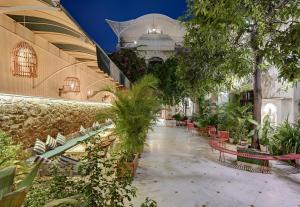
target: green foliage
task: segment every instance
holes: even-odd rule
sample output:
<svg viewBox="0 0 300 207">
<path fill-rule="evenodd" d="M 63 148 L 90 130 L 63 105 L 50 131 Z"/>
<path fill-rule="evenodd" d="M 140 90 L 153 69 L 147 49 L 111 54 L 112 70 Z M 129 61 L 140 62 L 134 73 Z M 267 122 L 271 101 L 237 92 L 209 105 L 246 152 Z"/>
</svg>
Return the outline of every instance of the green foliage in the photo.
<svg viewBox="0 0 300 207">
<path fill-rule="evenodd" d="M 19 180 L 28 172 L 29 168 L 25 160 L 29 155 L 27 152 L 22 149 L 22 145 L 14 143 L 11 137 L 7 135 L 7 134 L 0 130 L 0 169 L 11 166 L 15 166 L 17 167 L 17 171 L 18 173 L 16 179 Z"/>
<path fill-rule="evenodd" d="M 217 114 L 214 114 L 210 112 L 206 113 L 205 113 L 198 117 L 197 121 L 197 125 L 200 127 L 215 126 L 218 124 L 218 118 Z"/>
<path fill-rule="evenodd" d="M 101 145 L 101 140 L 95 138 L 87 142 L 86 153 L 80 163 L 79 168 L 79 177 L 66 177 L 65 168 L 60 168 L 54 165 L 51 170 L 50 176 L 41 178 L 37 180 L 31 189 L 27 197 L 24 207 L 45 207 L 56 206 L 73 207 L 77 206 L 84 207 L 84 206 L 88 207 L 92 206 L 97 207 L 107 206 L 105 207 L 124 207 L 126 203 L 130 202 L 135 195 L 136 189 L 131 186 L 132 180 L 130 173 L 124 172 L 124 160 L 120 154 L 115 154 L 111 157 L 108 158 L 103 156 L 105 150 Z"/>
<path fill-rule="evenodd" d="M 5 168 L 0 171 L 0 179 L 1 183 L 0 188 L 0 206 L 11 207 L 21 207 L 25 199 L 27 191 L 31 186 L 38 171 L 39 167 L 41 163 L 37 163 L 25 177 L 23 180 L 16 184 L 14 184 L 15 173 L 16 171 L 16 167 L 9 167 Z"/>
<path fill-rule="evenodd" d="M 141 206 L 142 207 L 157 207 L 157 202 L 147 197 L 145 201 Z"/>
<path fill-rule="evenodd" d="M 298 37 L 300 32 L 299 19 L 300 15 L 299 0 L 207 0 L 192 0 L 187 2 L 189 3 L 186 21 L 187 32 L 184 43 L 189 52 L 182 56 L 178 74 L 181 78 L 182 86 L 191 94 L 196 93 L 201 94 L 210 93 L 224 87 L 231 88 L 232 82 L 232 77 L 238 78 L 253 75 L 254 105 L 254 117 L 257 122 L 261 122 L 261 102 L 262 98 L 261 79 L 261 71 L 269 69 L 272 65 L 277 68 L 281 77 L 290 81 L 299 81 L 300 73 L 299 67 L 300 63 L 300 41 Z M 258 136 L 255 132 L 252 142 L 252 147 L 258 147 Z"/>
<path fill-rule="evenodd" d="M 47 177 L 43 177 L 35 180 L 35 181 L 26 198 L 24 205 L 24 207 L 39 207 L 43 206 L 47 204 L 51 205 L 54 203 L 58 203 L 62 206 L 71 206 L 67 204 L 62 205 L 66 200 L 60 200 L 72 196 L 78 195 L 77 188 L 77 183 L 70 178 L 67 177 L 65 171 L 67 169 L 59 167 L 53 164 L 50 168 L 50 175 Z M 77 204 L 80 203 L 77 199 Z M 70 205 L 73 206 L 75 205 Z"/>
<path fill-rule="evenodd" d="M 140 79 L 146 74 L 147 70 L 145 59 L 138 56 L 135 50 L 129 49 L 122 49 L 116 52 L 115 52 L 110 55 L 109 56 L 114 63 L 119 67 L 121 71 L 123 71 L 125 75 L 130 81 L 135 82 Z"/>
<path fill-rule="evenodd" d="M 253 116 L 251 110 L 250 112 L 251 107 L 250 105 L 240 106 L 240 103 L 237 101 L 231 101 L 221 106 L 223 107 L 220 107 L 218 115 L 219 119 L 219 129 L 226 130 L 230 132 L 230 136 L 234 139 L 235 143 L 237 143 L 241 140 L 244 140 L 248 138 L 251 127 L 251 125 L 255 124 L 256 126 L 256 122 L 253 120 Z"/>
<path fill-rule="evenodd" d="M 263 120 L 263 123 L 261 127 L 260 125 L 258 129 L 259 131 L 260 143 L 263 145 L 268 146 L 271 138 L 272 138 L 274 131 L 275 130 L 270 121 L 270 119 L 269 115 L 266 115 Z"/>
<path fill-rule="evenodd" d="M 0 194 L 0 199 L 5 195 L 10 192 L 13 188 L 14 183 L 15 171 L 16 171 L 15 167 L 9 167 L 2 169 L 0 172 L 0 179 L 1 183 Z"/>
<path fill-rule="evenodd" d="M 172 57 L 163 62 L 164 63 L 149 64 L 148 70 L 148 74 L 151 74 L 156 77 L 159 81 L 158 87 L 161 92 L 162 92 L 161 97 L 162 100 L 164 104 L 170 105 L 174 105 L 180 102 L 183 96 L 183 90 L 180 86 L 178 77 L 176 76 L 176 72 L 178 65 L 178 61 L 179 61 L 177 57 Z"/>
<path fill-rule="evenodd" d="M 269 63 L 274 65 L 280 70 L 282 77 L 291 80 L 299 79 L 299 50 L 300 42 L 298 37 L 300 32 L 299 23 L 300 10 L 299 9 L 299 0 L 288 0 L 258 1 L 240 0 L 224 1 L 198 0 L 189 2 L 187 27 L 188 32 L 185 38 L 185 44 L 189 48 L 191 53 L 185 59 L 185 64 L 190 62 L 189 66 L 192 76 L 196 72 L 194 80 L 200 82 L 206 77 L 210 80 L 204 83 L 205 86 L 210 85 L 211 81 L 218 83 L 225 80 L 224 76 L 235 74 L 243 76 L 252 72 L 256 65 L 261 71 L 265 68 L 259 62 L 257 58 L 260 58 Z M 194 71 L 199 67 L 200 72 Z M 198 76 L 201 78 L 199 81 Z"/>
<path fill-rule="evenodd" d="M 119 136 L 122 148 L 122 151 L 130 156 L 142 150 L 146 137 L 147 132 L 156 118 L 156 115 L 160 108 L 160 104 L 156 92 L 158 81 L 152 75 L 147 75 L 133 85 L 131 90 L 125 91 L 119 91 L 115 92 L 117 99 L 111 107 L 97 116 L 99 120 L 104 120 L 102 119 L 108 118 L 112 119 L 115 124 L 114 132 Z"/>
<path fill-rule="evenodd" d="M 182 117 L 180 113 L 178 113 L 174 115 L 173 115 L 172 119 L 173 118 L 177 121 L 181 121 Z"/>
<path fill-rule="evenodd" d="M 270 152 L 275 155 L 282 155 L 292 153 L 300 153 L 300 128 L 299 124 L 290 124 L 287 119 L 286 121 L 277 127 L 275 131 L 274 136 L 271 138 L 269 148 Z"/>
<path fill-rule="evenodd" d="M 80 165 L 79 169 L 81 177 L 79 183 L 79 192 L 82 192 L 85 198 L 85 206 L 102 207 L 123 207 L 126 205 L 124 203 L 131 200 L 136 194 L 136 189 L 131 186 L 132 181 L 132 177 L 129 173 L 123 174 L 122 170 L 124 169 L 123 166 L 122 158 L 120 154 L 115 154 L 109 158 L 104 157 L 103 154 L 105 149 L 100 145 L 99 140 L 95 139 L 89 143 L 89 145 L 86 150 L 86 154 L 83 159 Z M 121 173 L 123 177 L 120 177 Z"/>
<path fill-rule="evenodd" d="M 215 126 L 218 124 L 218 118 L 217 114 L 212 112 L 211 104 L 210 101 L 204 100 L 203 98 L 199 98 L 199 113 L 195 119 L 196 119 L 196 123 L 198 127 L 207 127 L 208 125 Z"/>
</svg>

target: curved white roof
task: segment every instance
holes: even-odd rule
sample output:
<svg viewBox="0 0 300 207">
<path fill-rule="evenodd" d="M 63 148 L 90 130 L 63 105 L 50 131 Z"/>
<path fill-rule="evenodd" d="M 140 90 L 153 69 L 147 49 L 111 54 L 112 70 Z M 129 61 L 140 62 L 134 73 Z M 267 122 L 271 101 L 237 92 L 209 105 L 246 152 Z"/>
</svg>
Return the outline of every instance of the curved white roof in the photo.
<svg viewBox="0 0 300 207">
<path fill-rule="evenodd" d="M 120 40 L 121 37 L 126 42 L 133 42 L 139 39 L 142 35 L 147 34 L 149 30 L 155 29 L 159 31 L 163 34 L 170 36 L 175 42 L 182 42 L 185 31 L 184 26 L 180 22 L 162 14 L 149 14 L 142 16 L 132 20 L 120 22 L 110 20 L 106 20 Z"/>
</svg>

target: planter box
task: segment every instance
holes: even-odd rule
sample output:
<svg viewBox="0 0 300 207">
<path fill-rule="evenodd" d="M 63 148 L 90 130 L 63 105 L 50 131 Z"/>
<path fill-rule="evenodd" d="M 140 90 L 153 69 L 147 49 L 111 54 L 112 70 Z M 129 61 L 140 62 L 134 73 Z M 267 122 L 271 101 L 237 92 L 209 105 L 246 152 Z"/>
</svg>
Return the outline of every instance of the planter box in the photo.
<svg viewBox="0 0 300 207">
<path fill-rule="evenodd" d="M 124 169 L 125 172 L 123 173 L 126 173 L 126 171 L 130 171 L 130 172 L 133 178 L 136 174 L 136 171 L 138 166 L 139 154 L 140 153 L 138 153 L 134 155 L 134 160 L 131 162 L 127 162 L 125 166 L 126 166 L 126 169 Z"/>
<path fill-rule="evenodd" d="M 265 161 L 256 159 L 243 157 L 237 156 L 237 162 L 245 165 L 249 165 L 251 168 L 254 165 L 259 167 L 263 165 L 263 162 L 265 162 L 267 168 L 269 165 L 269 161 Z M 252 149 L 251 148 L 237 147 L 237 152 L 242 153 L 252 154 L 257 155 L 269 155 L 269 154 Z"/>
</svg>

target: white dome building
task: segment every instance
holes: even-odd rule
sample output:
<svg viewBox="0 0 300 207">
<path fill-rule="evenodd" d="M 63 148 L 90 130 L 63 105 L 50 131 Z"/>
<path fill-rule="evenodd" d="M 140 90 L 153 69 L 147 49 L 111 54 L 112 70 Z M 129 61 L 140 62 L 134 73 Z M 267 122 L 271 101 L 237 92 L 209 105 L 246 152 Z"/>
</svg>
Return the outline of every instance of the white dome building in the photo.
<svg viewBox="0 0 300 207">
<path fill-rule="evenodd" d="M 146 61 L 150 62 L 153 60 L 165 60 L 173 54 L 176 48 L 182 46 L 183 38 L 185 34 L 185 28 L 180 22 L 169 17 L 165 15 L 159 14 L 147 14 L 136 19 L 120 22 L 110 20 L 106 20 L 107 22 L 118 37 L 118 41 L 117 48 L 136 48 L 141 56 L 145 57 Z"/>
</svg>

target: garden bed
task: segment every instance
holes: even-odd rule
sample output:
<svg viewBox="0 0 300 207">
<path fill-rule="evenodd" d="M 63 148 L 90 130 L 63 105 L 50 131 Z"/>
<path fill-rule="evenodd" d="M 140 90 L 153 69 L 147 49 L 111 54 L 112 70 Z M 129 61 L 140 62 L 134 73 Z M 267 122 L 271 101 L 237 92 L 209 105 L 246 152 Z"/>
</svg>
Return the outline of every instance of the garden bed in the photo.
<svg viewBox="0 0 300 207">
<path fill-rule="evenodd" d="M 247 165 L 253 167 L 260 167 L 262 166 L 269 167 L 269 161 L 267 160 L 262 160 L 251 158 L 239 156 L 237 156 L 237 160 L 238 164 Z M 259 151 L 254 149 L 249 148 L 237 147 L 237 152 L 240 153 L 244 153 L 256 155 L 269 155 L 269 154 L 262 152 Z"/>
</svg>

